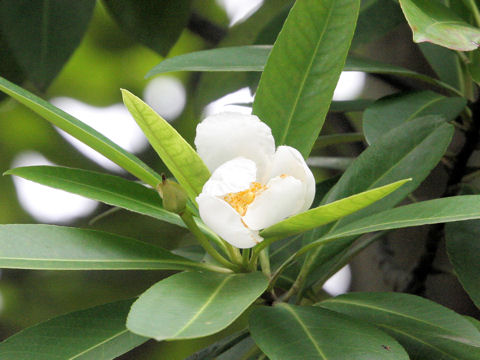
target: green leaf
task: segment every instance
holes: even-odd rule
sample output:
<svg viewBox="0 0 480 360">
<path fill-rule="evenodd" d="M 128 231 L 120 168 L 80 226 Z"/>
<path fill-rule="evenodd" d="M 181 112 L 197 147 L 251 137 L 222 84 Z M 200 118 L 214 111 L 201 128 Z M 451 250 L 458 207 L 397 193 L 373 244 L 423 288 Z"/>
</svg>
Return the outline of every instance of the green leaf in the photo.
<svg viewBox="0 0 480 360">
<path fill-rule="evenodd" d="M 59 72 L 80 43 L 86 30 L 93 12 L 95 1 L 91 0 L 80 1 L 42 0 L 33 1 L 20 0 L 16 1 L 0 1 L 0 31 L 23 71 L 34 84 L 41 90 L 45 90 Z"/>
<path fill-rule="evenodd" d="M 397 94 L 385 97 L 377 101 L 371 106 L 366 109 L 363 116 L 363 129 L 367 140 L 370 145 L 387 132 L 403 123 L 422 116 L 431 115 L 443 115 L 447 121 L 454 120 L 465 107 L 467 103 L 466 99 L 458 97 L 454 97 L 448 98 L 430 91 L 417 92 Z"/>
<path fill-rule="evenodd" d="M 316 0 L 298 0 L 294 5 L 277 39 L 266 64 L 256 94 L 253 106 L 253 113 L 259 116 L 271 129 L 277 145 L 288 145 L 294 147 L 307 157 L 323 125 L 338 79 L 343 68 L 356 23 L 360 0 L 327 0 L 320 2 Z"/>
<path fill-rule="evenodd" d="M 445 152 L 451 140 L 453 133 L 453 126 L 445 122 L 443 118 L 436 116 L 428 116 L 400 125 L 389 132 L 369 147 L 357 158 L 323 200 L 323 204 L 332 202 L 370 189 L 388 184 L 403 178 L 411 177 L 413 180 L 385 199 L 362 211 L 361 216 L 392 207 L 417 187 L 437 164 Z M 355 219 L 361 215 L 356 214 Z M 350 215 L 349 220 L 354 219 Z"/>
<path fill-rule="evenodd" d="M 46 101 L 38 97 L 5 79 L 0 77 L 0 90 L 4 92 L 53 124 L 79 140 L 117 164 L 144 182 L 154 187 L 161 182 L 161 176 L 155 172 L 139 159 L 126 151 L 93 129 L 72 116 L 55 107 Z"/>
<path fill-rule="evenodd" d="M 259 72 L 264 70 L 267 59 L 271 51 L 272 47 L 267 45 L 250 45 L 244 46 L 230 47 L 200 51 L 177 56 L 165 60 L 150 71 L 147 76 L 155 75 L 163 72 L 182 71 L 235 72 L 255 71 Z M 449 90 L 451 93 L 462 96 L 462 93 L 457 89 L 449 84 L 419 73 L 401 67 L 383 63 L 368 59 L 363 59 L 356 57 L 347 57 L 343 71 L 360 71 L 370 73 L 376 73 L 408 77 L 428 83 Z M 354 108 L 362 110 L 365 105 L 368 101 L 357 100 Z"/>
<path fill-rule="evenodd" d="M 125 320 L 133 300 L 125 300 L 75 312 L 60 316 L 26 329 L 8 338 L 0 344 L 0 359 L 5 360 L 63 360 L 67 359 L 90 360 L 107 360 L 114 359 L 147 341 L 149 339 L 130 333 L 125 326 Z"/>
<path fill-rule="evenodd" d="M 147 73 L 146 77 L 150 77 L 162 73 L 178 71 L 263 71 L 264 66 L 272 47 L 267 45 L 252 45 L 250 46 L 243 46 L 219 48 L 189 53 L 166 59 L 153 68 Z"/>
<path fill-rule="evenodd" d="M 478 308 L 480 308 L 480 283 L 479 279 L 480 269 L 480 220 L 470 221 L 447 224 L 445 232 L 447 252 L 459 279 L 465 289 Z"/>
<path fill-rule="evenodd" d="M 323 360 L 366 359 L 370 360 L 401 359 L 408 359 L 406 352 L 394 339 L 374 327 L 328 310 L 309 306 L 296 306 L 282 303 L 272 307 L 263 306 L 256 309 L 250 314 L 250 330 L 253 338 L 262 351 L 272 360 L 296 359 Z"/>
<path fill-rule="evenodd" d="M 418 187 L 440 160 L 448 147 L 454 131 L 453 127 L 440 118 L 431 116 L 427 118 L 420 118 L 403 124 L 387 133 L 380 139 L 365 150 L 345 172 L 340 179 L 323 200 L 323 204 L 330 203 L 346 197 L 408 177 L 414 178 L 392 194 L 376 203 L 341 220 L 333 225 L 314 230 L 305 237 L 305 244 L 316 240 L 333 229 L 360 218 L 392 207 Z M 329 272 L 332 265 L 323 265 L 337 254 L 347 249 L 356 238 L 351 237 L 323 245 L 308 257 L 313 271 L 310 277 L 309 284 L 322 277 L 325 272 Z"/>
<path fill-rule="evenodd" d="M 318 304 L 319 306 L 350 316 L 359 320 L 371 323 L 392 336 L 405 347 L 412 360 L 472 360 L 480 358 L 480 334 L 471 323 L 451 310 L 425 299 L 411 295 L 398 293 L 351 293 L 327 300 Z"/>
<path fill-rule="evenodd" d="M 352 48 L 372 42 L 384 36 L 396 28 L 395 27 L 403 22 L 404 18 L 401 9 L 395 1 L 391 0 L 376 0 L 372 1 L 363 1 L 360 10 L 360 14 L 354 36 L 352 42 Z"/>
<path fill-rule="evenodd" d="M 458 51 L 469 51 L 478 48 L 480 40 L 480 29 L 472 26 L 466 22 L 447 7 L 438 1 L 424 0 L 400 0 L 400 4 L 413 33 L 413 42 L 429 42 Z"/>
<path fill-rule="evenodd" d="M 102 0 L 113 17 L 124 32 L 164 56 L 168 53 L 170 49 L 176 42 L 187 23 L 190 15 L 191 0 L 159 0 L 155 1 L 143 0 Z"/>
<path fill-rule="evenodd" d="M 480 218 L 480 195 L 466 195 L 425 201 L 407 205 L 388 210 L 366 217 L 343 226 L 338 227 L 333 231 L 319 240 L 319 242 L 332 239 L 362 234 L 375 231 L 395 229 L 430 224 L 476 219 Z"/>
<path fill-rule="evenodd" d="M 4 173 L 4 175 L 15 175 L 48 186 L 76 194 L 108 204 L 150 216 L 180 226 L 185 226 L 178 215 L 167 211 L 162 206 L 162 202 L 157 192 L 138 183 L 133 181 L 127 180 L 117 176 L 79 169 L 51 166 L 29 166 L 10 170 Z"/>
<path fill-rule="evenodd" d="M 247 309 L 266 289 L 268 285 L 268 281 L 262 273 L 234 274 L 225 275 L 221 274 L 190 272 L 182 272 L 174 275 L 157 283 L 140 296 L 132 307 L 127 320 L 127 328 L 132 332 L 160 340 L 189 339 L 213 334 L 227 327 Z"/>
<path fill-rule="evenodd" d="M 196 269 L 207 269 L 206 264 L 197 263 L 171 253 L 161 248 L 125 237 L 104 232 L 83 229 L 45 225 L 20 225 L 0 225 L 0 268 L 34 269 L 51 270 L 153 270 L 168 269 L 173 270 Z"/>
<path fill-rule="evenodd" d="M 406 179 L 357 194 L 348 197 L 340 200 L 317 207 L 291 217 L 265 229 L 260 234 L 264 237 L 284 237 L 298 234 L 317 227 L 339 219 L 359 210 L 381 199 L 394 191 L 412 179 Z"/>
<path fill-rule="evenodd" d="M 454 51 L 434 44 L 425 42 L 418 45 L 422 53 L 434 71 L 442 81 L 461 91 L 464 89 L 464 83 L 462 71 L 459 57 Z"/>
<path fill-rule="evenodd" d="M 188 194 L 191 200 L 195 203 L 195 198 L 201 193 L 203 185 L 210 177 L 210 173 L 206 166 L 196 152 L 176 130 L 172 126 L 140 99 L 126 90 L 122 90 L 123 100 L 128 109 L 146 136 L 153 147 L 167 167 L 175 177 Z"/>
</svg>

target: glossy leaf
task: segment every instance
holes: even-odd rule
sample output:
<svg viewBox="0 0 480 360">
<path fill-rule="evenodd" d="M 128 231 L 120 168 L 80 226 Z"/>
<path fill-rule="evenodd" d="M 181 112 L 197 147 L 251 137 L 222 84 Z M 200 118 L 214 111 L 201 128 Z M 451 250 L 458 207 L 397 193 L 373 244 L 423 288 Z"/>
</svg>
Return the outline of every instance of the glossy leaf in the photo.
<svg viewBox="0 0 480 360">
<path fill-rule="evenodd" d="M 338 79 L 343 68 L 356 23 L 360 0 L 328 0 L 320 2 L 315 0 L 300 0 L 295 2 L 270 54 L 258 86 L 253 106 L 253 113 L 259 116 L 271 129 L 277 145 L 288 145 L 294 147 L 307 157 L 323 125 Z"/>
<path fill-rule="evenodd" d="M 146 77 L 153 76 L 162 73 L 177 71 L 263 71 L 266 60 L 271 50 L 272 46 L 256 45 L 245 46 L 218 48 L 185 54 L 166 59 L 153 68 L 147 73 Z"/>
<path fill-rule="evenodd" d="M 126 151 L 93 129 L 72 116 L 59 109 L 42 99 L 3 78 L 0 77 L 0 90 L 4 92 L 53 124 L 100 153 L 146 183 L 154 187 L 161 181 L 161 176 L 156 173 L 139 159 Z"/>
<path fill-rule="evenodd" d="M 19 0 L 15 1 L 0 1 L 0 31 L 14 55 L 17 62 L 28 77 L 39 89 L 45 90 L 60 71 L 79 44 L 87 29 L 96 2 L 92 0 L 76 1 L 51 0 L 40 0 L 34 1 Z"/>
<path fill-rule="evenodd" d="M 119 301 L 84 310 L 78 311 L 57 317 L 26 329 L 8 338 L 0 344 L 0 359 L 5 360 L 63 360 L 67 359 L 90 360 L 108 360 L 113 359 L 146 342 L 147 338 L 133 334 L 126 329 L 125 322 L 132 300 Z"/>
<path fill-rule="evenodd" d="M 191 200 L 195 203 L 195 198 L 199 195 L 202 190 L 203 184 L 207 181 L 210 176 L 210 172 L 197 153 L 175 129 L 171 125 L 140 99 L 126 90 L 122 90 L 123 99 L 125 104 L 137 123 L 145 134 L 151 144 L 162 160 L 188 194 Z"/>
<path fill-rule="evenodd" d="M 428 0 L 400 0 L 400 4 L 407 20 L 413 32 L 413 42 L 429 42 L 455 50 L 464 51 L 469 51 L 478 48 L 480 40 L 480 29 L 472 26 L 465 21 L 440 2 Z"/>
<path fill-rule="evenodd" d="M 250 330 L 253 338 L 262 351 L 272 360 L 297 359 L 321 360 L 360 359 L 378 360 L 382 359 L 408 359 L 408 355 L 402 347 L 391 337 L 374 327 L 354 320 L 353 319 L 331 311 L 310 306 L 293 306 L 285 303 L 281 303 L 273 307 L 259 307 L 252 312 L 250 318 Z"/>
<path fill-rule="evenodd" d="M 351 293 L 327 300 L 317 304 L 324 308 L 348 315 L 359 320 L 371 323 L 392 336 L 407 350 L 412 360 L 436 360 L 440 359 L 451 360 L 457 359 L 468 360 L 478 359 L 480 355 L 480 333 L 470 322 L 451 310 L 425 299 L 411 295 L 398 293 Z"/>
<path fill-rule="evenodd" d="M 225 275 L 208 273 L 192 272 L 182 272 L 174 275 L 157 283 L 140 296 L 132 307 L 127 320 L 127 328 L 132 332 L 160 340 L 189 339 L 213 334 L 227 327 L 247 309 L 267 288 L 268 282 L 263 273 L 231 274 Z"/>
<path fill-rule="evenodd" d="M 473 80 L 478 84 L 480 84 L 480 50 L 477 50 L 472 52 L 471 59 L 470 63 L 467 65 L 468 69 L 469 72 Z"/>
<path fill-rule="evenodd" d="M 387 132 L 403 123 L 422 116 L 431 115 L 443 115 L 447 121 L 454 120 L 465 107 L 467 102 L 465 98 L 455 97 L 448 98 L 430 91 L 421 91 L 423 92 L 403 93 L 385 97 L 377 101 L 371 106 L 366 109 L 363 116 L 363 128 L 365 136 L 369 144 L 374 142 Z"/>
<path fill-rule="evenodd" d="M 314 208 L 286 219 L 261 231 L 261 236 L 266 238 L 271 237 L 284 237 L 298 234 L 339 219 L 359 210 L 377 201 L 393 192 L 411 179 L 397 181 L 397 182 L 370 190 Z"/>
<path fill-rule="evenodd" d="M 475 220 L 448 224 L 445 228 L 445 233 L 447 250 L 450 260 L 454 266 L 455 272 L 463 286 L 479 309 L 480 307 L 480 282 L 479 278 L 480 270 L 480 220 Z"/>
<path fill-rule="evenodd" d="M 320 240 L 320 242 L 325 240 L 362 234 L 377 231 L 394 229 L 431 224 L 476 219 L 480 218 L 480 195 L 465 195 L 432 200 L 406 205 L 385 211 L 366 217 L 343 226 L 338 227 Z"/>
<path fill-rule="evenodd" d="M 168 53 L 170 49 L 176 42 L 187 23 L 190 15 L 190 10 L 191 0 L 159 0 L 155 1 L 143 0 L 103 0 L 105 5 L 122 30 L 126 33 L 164 56 Z"/>
<path fill-rule="evenodd" d="M 205 264 L 197 263 L 171 253 L 161 248 L 122 236 L 98 231 L 49 225 L 25 225 L 0 225 L 0 268 L 60 270 L 150 270 L 169 269 L 173 270 L 194 269 L 206 269 Z"/>
</svg>

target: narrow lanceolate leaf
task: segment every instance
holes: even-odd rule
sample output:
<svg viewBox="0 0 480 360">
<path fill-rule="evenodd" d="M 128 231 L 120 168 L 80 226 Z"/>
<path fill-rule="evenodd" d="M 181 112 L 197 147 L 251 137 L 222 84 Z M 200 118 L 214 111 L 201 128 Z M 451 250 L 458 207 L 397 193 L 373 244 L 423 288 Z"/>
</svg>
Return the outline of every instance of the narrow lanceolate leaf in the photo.
<svg viewBox="0 0 480 360">
<path fill-rule="evenodd" d="M 249 46 L 227 47 L 200 51 L 181 55 L 171 58 L 166 59 L 153 68 L 147 73 L 146 77 L 153 76 L 162 73 L 177 71 L 263 71 L 267 59 L 272 47 L 268 45 L 253 45 Z"/>
<path fill-rule="evenodd" d="M 407 350 L 412 360 L 474 360 L 480 358 L 480 332 L 465 318 L 449 309 L 428 300 L 411 295 L 398 293 L 351 293 L 327 300 L 317 304 L 324 308 L 348 315 L 359 320 L 371 323 L 392 336 Z"/>
<path fill-rule="evenodd" d="M 360 0 L 297 0 L 294 5 L 276 41 L 261 77 L 253 106 L 253 113 L 270 126 L 277 145 L 289 145 L 296 148 L 307 157 L 322 127 L 339 77 L 343 67 L 354 31 L 360 4 Z"/>
<path fill-rule="evenodd" d="M 470 221 L 447 224 L 445 231 L 447 252 L 459 279 L 465 289 L 479 309 L 480 307 L 480 283 L 479 279 L 480 269 L 480 220 Z"/>
<path fill-rule="evenodd" d="M 26 225 L 0 225 L 0 268 L 34 269 L 53 270 L 148 270 L 169 269 L 173 270 L 194 269 L 206 269 L 205 265 L 191 261 L 161 248 L 122 236 L 98 231 L 48 225 Z"/>
<path fill-rule="evenodd" d="M 148 184 L 154 187 L 161 182 L 161 176 L 155 172 L 139 159 L 126 151 L 93 129 L 72 116 L 55 107 L 46 101 L 21 88 L 5 79 L 0 77 L 0 90 L 4 92 L 53 124 L 100 153 L 138 178 Z"/>
<path fill-rule="evenodd" d="M 247 309 L 266 289 L 268 285 L 268 281 L 263 274 L 259 273 L 221 275 L 209 273 L 191 272 L 184 272 L 172 276 L 157 283 L 144 293 L 140 297 L 133 305 L 127 320 L 127 328 L 132 332 L 160 340 L 189 339 L 213 334 L 227 327 Z"/>
<path fill-rule="evenodd" d="M 455 119 L 465 107 L 467 103 L 466 99 L 459 97 L 446 97 L 431 91 L 416 92 L 397 94 L 385 97 L 377 101 L 366 109 L 363 116 L 363 129 L 365 137 L 369 144 L 374 142 L 389 131 L 405 122 L 421 117 L 429 115 L 441 115 L 448 121 Z"/>
<path fill-rule="evenodd" d="M 337 228 L 324 237 L 319 240 L 321 242 L 330 239 L 362 234 L 371 232 L 431 224 L 476 219 L 480 219 L 480 195 L 466 195 L 425 201 L 399 207 L 369 216 Z"/>
<path fill-rule="evenodd" d="M 294 235 L 317 227 L 339 219 L 359 210 L 377 201 L 391 193 L 407 182 L 412 179 L 406 179 L 357 194 L 351 196 L 331 203 L 320 206 L 289 218 L 278 223 L 262 231 L 261 234 L 264 237 L 275 237 L 280 236 L 284 237 Z"/>
<path fill-rule="evenodd" d="M 122 90 L 123 99 L 125 104 L 153 147 L 167 167 L 186 191 L 193 202 L 200 193 L 204 183 L 209 179 L 210 173 L 208 169 L 196 152 L 176 130 L 171 125 L 140 99 L 126 90 Z"/>
<path fill-rule="evenodd" d="M 13 53 L 17 62 L 29 79 L 34 83 L 36 87 L 42 90 L 46 89 L 59 72 L 80 43 L 88 27 L 96 2 L 92 0 L 76 1 L 71 2 L 67 1 L 38 0 L 32 1 L 20 0 L 16 1 L 0 1 L 0 32 L 2 36 L 8 43 L 8 47 Z M 3 47 L 2 52 L 7 50 Z"/>
<path fill-rule="evenodd" d="M 272 47 L 267 45 L 248 45 L 246 46 L 228 47 L 201 51 L 177 56 L 165 60 L 152 69 L 146 76 L 150 76 L 165 72 L 180 71 L 231 72 L 241 72 L 250 71 L 259 72 L 263 71 Z M 423 74 L 404 68 L 367 59 L 363 59 L 356 57 L 347 57 L 343 71 L 360 71 L 370 73 L 386 74 L 411 78 L 418 80 L 449 90 L 450 94 L 463 95 L 456 87 Z M 333 101 L 332 106 L 337 104 Z M 362 103 L 357 101 L 357 105 Z M 336 111 L 336 107 L 331 111 Z M 358 109 L 362 110 L 363 106 Z"/>
<path fill-rule="evenodd" d="M 409 359 L 407 353 L 392 337 L 372 326 L 358 321 L 338 313 L 320 308 L 309 306 L 293 306 L 285 303 L 281 303 L 273 307 L 259 307 L 250 314 L 250 331 L 256 343 L 265 354 L 272 360 L 297 359 L 324 360 L 364 359 L 375 360 L 394 359 Z"/>
<path fill-rule="evenodd" d="M 178 225 L 183 226 L 183 223 L 178 215 L 165 210 L 162 206 L 162 202 L 157 192 L 138 183 L 133 181 L 127 180 L 117 176 L 79 169 L 51 166 L 32 166 L 28 167 L 16 168 L 3 173 L 5 175 L 14 175 L 48 186 L 66 191 L 108 204 L 130 210 L 139 213 L 151 216 L 164 221 Z"/>
<path fill-rule="evenodd" d="M 179 215 L 168 211 L 163 208 L 161 199 L 156 191 L 133 181 L 127 180 L 117 176 L 79 169 L 49 166 L 32 166 L 13 169 L 5 172 L 5 175 L 15 175 L 48 186 L 76 194 L 111 205 L 152 217 L 173 224 L 183 227 L 186 227 Z M 195 219 L 200 229 L 211 238 L 218 238 L 201 220 Z"/>
<path fill-rule="evenodd" d="M 107 360 L 114 359 L 147 341 L 149 339 L 130 333 L 125 326 L 125 321 L 133 300 L 125 300 L 63 315 L 26 329 L 14 335 L 0 343 L 0 359 L 5 360 L 94 360 Z"/>
<path fill-rule="evenodd" d="M 400 0 L 400 4 L 407 20 L 413 32 L 413 38 L 414 42 L 429 42 L 455 50 L 464 51 L 469 51 L 478 48 L 480 41 L 480 29 L 469 24 L 447 7 L 440 2 L 428 0 Z"/>
<path fill-rule="evenodd" d="M 393 207 L 410 193 L 415 190 L 442 158 L 451 140 L 453 133 L 453 126 L 447 123 L 440 117 L 431 116 L 416 119 L 396 127 L 366 149 L 351 165 L 323 199 L 322 204 L 327 204 L 349 196 L 405 178 L 411 177 L 413 180 L 386 197 L 368 207 L 339 220 L 334 226 L 330 225 L 313 230 L 305 238 L 306 243 L 317 240 L 323 235 L 352 221 Z M 312 271 L 309 283 L 313 283 L 326 272 L 329 272 L 333 265 L 325 265 L 327 261 L 331 261 L 333 257 L 341 252 L 354 242 L 354 236 L 316 248 L 315 253 L 309 254 Z"/>
</svg>

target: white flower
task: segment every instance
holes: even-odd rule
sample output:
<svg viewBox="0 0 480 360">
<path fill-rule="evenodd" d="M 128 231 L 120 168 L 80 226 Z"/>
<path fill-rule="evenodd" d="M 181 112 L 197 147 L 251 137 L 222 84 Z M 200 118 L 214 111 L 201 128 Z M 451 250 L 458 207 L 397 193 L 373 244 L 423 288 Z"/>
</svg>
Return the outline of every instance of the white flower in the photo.
<svg viewBox="0 0 480 360">
<path fill-rule="evenodd" d="M 196 198 L 199 208 L 200 216 L 207 226 L 228 242 L 238 248 L 251 248 L 264 239 L 259 234 L 260 230 L 268 227 L 286 218 L 306 210 L 311 206 L 315 192 L 315 180 L 301 154 L 294 148 L 287 146 L 279 146 L 276 151 L 271 129 L 256 116 L 233 113 L 221 113 L 207 118 L 197 126 L 195 143 L 198 153 L 212 173 L 211 177 L 205 184 L 200 195 Z"/>
</svg>

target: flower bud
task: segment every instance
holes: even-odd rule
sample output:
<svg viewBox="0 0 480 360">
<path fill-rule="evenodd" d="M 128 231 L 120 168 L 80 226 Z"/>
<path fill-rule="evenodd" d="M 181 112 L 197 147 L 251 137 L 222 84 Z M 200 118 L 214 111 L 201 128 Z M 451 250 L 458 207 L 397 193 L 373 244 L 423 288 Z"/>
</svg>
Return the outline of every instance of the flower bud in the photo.
<svg viewBox="0 0 480 360">
<path fill-rule="evenodd" d="M 157 185 L 157 190 L 163 200 L 163 206 L 165 210 L 179 214 L 182 214 L 185 210 L 188 196 L 184 189 L 177 183 L 173 181 L 167 180 L 165 175 L 162 173 L 162 182 Z"/>
</svg>

